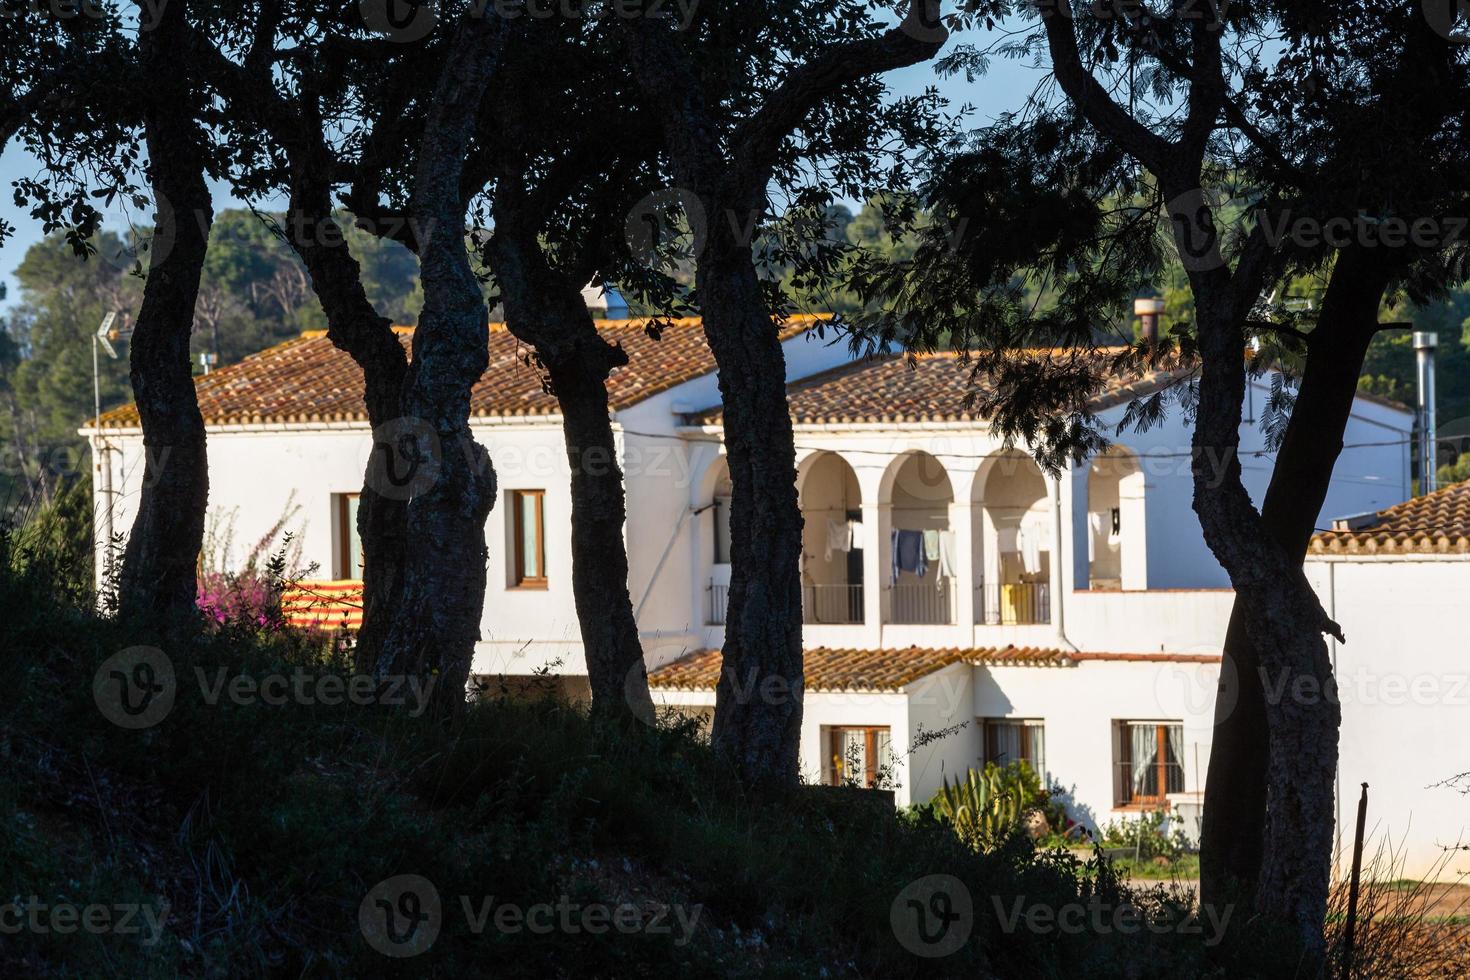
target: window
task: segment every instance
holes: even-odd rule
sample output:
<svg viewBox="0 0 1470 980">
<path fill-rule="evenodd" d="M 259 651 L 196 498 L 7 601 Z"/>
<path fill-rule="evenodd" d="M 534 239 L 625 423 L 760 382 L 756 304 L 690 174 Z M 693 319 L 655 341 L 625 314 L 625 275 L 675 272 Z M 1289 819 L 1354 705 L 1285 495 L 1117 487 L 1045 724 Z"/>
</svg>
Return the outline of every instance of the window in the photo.
<svg viewBox="0 0 1470 980">
<path fill-rule="evenodd" d="M 513 526 L 514 586 L 524 588 L 545 588 L 547 583 L 545 560 L 544 527 L 544 490 L 518 490 L 512 492 L 511 518 Z"/>
<path fill-rule="evenodd" d="M 1045 762 L 1045 736 L 1044 723 L 1039 720 L 1007 719 L 988 719 L 983 722 L 985 762 L 1004 766 L 1022 759 L 1044 780 L 1046 775 Z"/>
<path fill-rule="evenodd" d="M 359 507 L 359 493 L 343 493 L 334 495 L 334 519 L 336 527 L 335 539 L 337 543 L 337 553 L 335 557 L 335 578 L 339 580 L 353 580 L 362 578 L 363 560 L 362 544 L 357 522 Z"/>
<path fill-rule="evenodd" d="M 828 785 L 875 788 L 884 771 L 892 766 L 890 731 L 887 727 L 834 727 L 828 729 L 825 741 L 828 750 L 826 772 Z"/>
<path fill-rule="evenodd" d="M 727 496 L 715 496 L 713 508 L 714 537 L 713 542 L 713 559 L 715 564 L 729 564 L 731 560 L 731 534 L 730 527 L 731 497 Z"/>
<path fill-rule="evenodd" d="M 1124 722 L 1116 722 L 1114 730 L 1115 798 L 1118 806 L 1162 806 L 1166 801 L 1166 794 L 1184 791 L 1183 746 L 1182 724 L 1175 722 Z"/>
</svg>

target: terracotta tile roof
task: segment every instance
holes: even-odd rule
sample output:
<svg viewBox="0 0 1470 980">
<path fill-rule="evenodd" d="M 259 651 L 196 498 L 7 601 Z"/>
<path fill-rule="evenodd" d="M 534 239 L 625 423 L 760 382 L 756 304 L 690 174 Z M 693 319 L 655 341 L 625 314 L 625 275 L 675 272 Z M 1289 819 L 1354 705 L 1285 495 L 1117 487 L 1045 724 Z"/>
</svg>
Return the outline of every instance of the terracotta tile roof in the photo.
<svg viewBox="0 0 1470 980">
<path fill-rule="evenodd" d="M 984 421 L 968 402 L 978 383 L 972 378 L 973 366 L 955 353 L 938 353 L 911 359 L 897 354 L 858 361 L 794 382 L 787 389 L 794 424 L 942 422 L 979 422 Z M 1188 376 L 1187 369 L 1136 375 L 1118 379 L 1088 404 L 1092 411 L 1101 411 L 1158 390 L 1164 384 Z M 698 424 L 720 424 L 722 413 L 717 407 L 695 417 Z"/>
<path fill-rule="evenodd" d="M 1418 497 L 1362 518 L 1348 518 L 1334 521 L 1334 529 L 1317 534 L 1311 541 L 1310 552 L 1319 555 L 1425 555 L 1470 554 L 1470 480 L 1452 485 L 1428 495 Z"/>
<path fill-rule="evenodd" d="M 1051 649 L 1007 647 L 970 649 L 909 647 L 885 650 L 817 648 L 804 653 L 805 689 L 814 692 L 897 692 L 909 684 L 952 664 L 959 663 L 1005 665 L 1062 666 L 1068 662 L 1064 652 Z M 707 691 L 716 689 L 723 655 L 718 649 L 693 653 L 649 672 L 649 686 L 659 690 Z"/>
<path fill-rule="evenodd" d="M 362 397 L 362 372 L 352 359 L 332 345 L 323 331 L 311 331 L 194 380 L 205 423 L 219 425 L 362 422 L 367 419 Z M 629 355 L 630 364 L 613 372 L 608 383 L 611 408 L 622 409 L 717 369 L 697 317 L 669 322 L 657 341 L 646 331 L 647 320 L 602 321 L 599 328 L 608 340 L 622 345 Z M 472 392 L 472 412 L 476 417 L 545 416 L 559 413 L 557 400 L 545 392 L 540 373 L 526 361 L 529 350 L 500 324 L 492 324 L 489 333 L 490 365 Z M 141 424 L 135 404 L 102 413 L 104 427 L 135 428 Z M 800 335 L 826 316 L 797 316 L 783 326 L 783 340 Z M 413 328 L 395 328 L 407 347 Z"/>
</svg>

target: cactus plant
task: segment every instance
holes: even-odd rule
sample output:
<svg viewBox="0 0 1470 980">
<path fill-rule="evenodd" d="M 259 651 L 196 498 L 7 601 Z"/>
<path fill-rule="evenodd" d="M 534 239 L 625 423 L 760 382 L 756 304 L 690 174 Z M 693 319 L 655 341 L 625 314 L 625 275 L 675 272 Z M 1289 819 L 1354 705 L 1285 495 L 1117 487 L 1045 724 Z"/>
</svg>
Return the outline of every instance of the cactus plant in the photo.
<svg viewBox="0 0 1470 980">
<path fill-rule="evenodd" d="M 951 824 L 957 835 L 969 845 L 980 849 L 1000 840 L 1018 827 L 1041 791 L 1039 780 L 1024 762 L 1002 768 L 990 763 L 981 771 L 969 769 L 964 779 L 951 784 L 946 776 L 933 802 L 936 811 Z"/>
</svg>

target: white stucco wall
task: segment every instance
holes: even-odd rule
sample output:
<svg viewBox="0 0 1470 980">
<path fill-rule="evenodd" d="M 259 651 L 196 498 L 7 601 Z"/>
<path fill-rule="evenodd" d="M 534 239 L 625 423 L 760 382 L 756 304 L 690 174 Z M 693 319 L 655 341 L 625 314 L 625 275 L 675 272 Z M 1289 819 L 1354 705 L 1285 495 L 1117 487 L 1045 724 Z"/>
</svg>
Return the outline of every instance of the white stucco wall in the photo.
<svg viewBox="0 0 1470 980">
<path fill-rule="evenodd" d="M 1115 721 L 1174 722 L 1183 724 L 1185 793 L 1202 790 L 1208 757 L 1219 665 L 1184 662 L 1109 661 L 1083 661 L 1072 667 L 997 666 L 977 668 L 973 713 L 977 719 L 1009 717 L 1044 722 L 1048 779 L 1062 788 L 1073 817 L 1092 826 L 1132 815 L 1132 811 L 1116 809 L 1114 799 L 1112 726 Z"/>
<path fill-rule="evenodd" d="M 1368 830 L 1370 848 L 1384 842 L 1400 852 L 1404 864 L 1395 877 L 1422 877 L 1437 869 L 1441 878 L 1450 879 L 1470 871 L 1470 856 L 1443 848 L 1470 842 L 1470 797 L 1443 782 L 1470 770 L 1470 672 L 1465 623 L 1466 596 L 1470 596 L 1470 561 L 1447 555 L 1442 559 L 1308 560 L 1307 572 L 1328 613 L 1344 628 L 1346 645 L 1330 639 L 1342 706 L 1337 826 L 1345 854 L 1349 850 L 1361 782 L 1369 783 Z"/>
</svg>

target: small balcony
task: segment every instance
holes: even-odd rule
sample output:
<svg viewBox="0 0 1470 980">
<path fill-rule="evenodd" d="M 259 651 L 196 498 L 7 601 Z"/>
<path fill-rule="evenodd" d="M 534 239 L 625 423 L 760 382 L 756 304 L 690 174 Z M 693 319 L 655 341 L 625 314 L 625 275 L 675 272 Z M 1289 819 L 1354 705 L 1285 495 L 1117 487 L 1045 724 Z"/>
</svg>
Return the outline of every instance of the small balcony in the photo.
<svg viewBox="0 0 1470 980">
<path fill-rule="evenodd" d="M 803 622 L 807 625 L 856 625 L 864 622 L 864 588 L 862 584 L 839 584 L 835 585 L 807 585 L 802 588 Z M 711 581 L 707 587 L 706 625 L 721 626 L 726 624 L 729 595 L 729 586 Z"/>
<path fill-rule="evenodd" d="M 806 625 L 854 625 L 864 623 L 864 586 L 860 584 L 830 584 L 826 585 L 808 585 L 803 587 L 803 620 Z"/>
<path fill-rule="evenodd" d="M 975 611 L 977 623 L 985 625 L 1043 625 L 1051 623 L 1051 592 L 1049 583 L 1041 582 L 1030 583 L 1016 582 L 1012 583 L 983 583 L 976 587 Z"/>
<path fill-rule="evenodd" d="M 900 584 L 890 588 L 890 601 L 888 622 L 897 625 L 949 625 L 955 623 L 954 584 L 946 579 L 934 583 Z"/>
<path fill-rule="evenodd" d="M 707 600 L 705 625 L 722 626 L 726 624 L 729 594 L 729 586 L 711 581 L 706 590 Z"/>
</svg>

